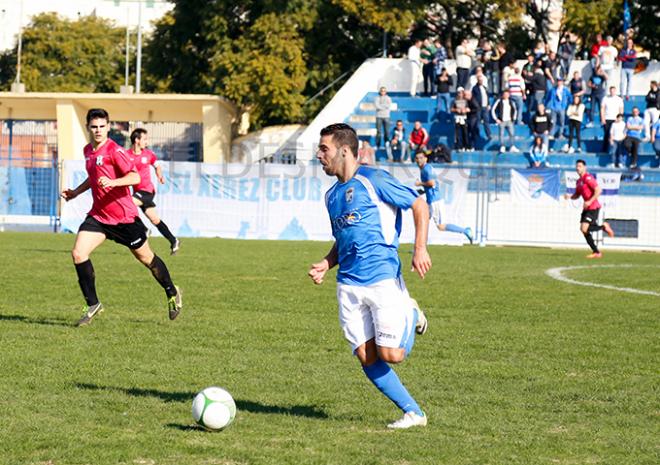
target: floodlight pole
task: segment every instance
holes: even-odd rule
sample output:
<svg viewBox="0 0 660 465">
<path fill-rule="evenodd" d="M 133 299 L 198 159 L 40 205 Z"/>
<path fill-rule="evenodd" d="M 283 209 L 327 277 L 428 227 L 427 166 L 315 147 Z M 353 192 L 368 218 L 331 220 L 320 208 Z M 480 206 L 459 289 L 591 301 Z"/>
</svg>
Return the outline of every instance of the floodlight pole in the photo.
<svg viewBox="0 0 660 465">
<path fill-rule="evenodd" d="M 126 36 L 126 41 L 125 64 L 125 87 L 128 88 L 129 82 L 129 68 L 130 50 L 129 52 L 130 46 L 130 33 L 129 29 L 130 25 L 130 7 L 127 6 L 127 13 Z"/>
<path fill-rule="evenodd" d="M 138 0 L 138 20 L 136 52 L 136 93 L 140 94 L 141 84 L 141 76 L 142 46 L 142 33 L 141 29 L 142 25 L 142 0 Z"/>
</svg>

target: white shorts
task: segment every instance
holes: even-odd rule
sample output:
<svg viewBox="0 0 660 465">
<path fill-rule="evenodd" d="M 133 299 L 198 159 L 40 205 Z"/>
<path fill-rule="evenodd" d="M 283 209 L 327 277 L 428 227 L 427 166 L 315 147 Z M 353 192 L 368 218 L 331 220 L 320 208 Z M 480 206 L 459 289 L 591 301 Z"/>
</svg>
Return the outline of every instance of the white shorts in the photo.
<svg viewBox="0 0 660 465">
<path fill-rule="evenodd" d="M 438 201 L 434 202 L 429 205 L 430 214 L 430 217 L 435 224 L 439 226 L 439 225 L 443 223 L 441 222 L 442 218 L 441 211 L 442 202 Z"/>
<path fill-rule="evenodd" d="M 377 345 L 382 347 L 397 348 L 402 347 L 402 342 L 409 336 L 414 320 L 413 304 L 411 300 L 402 278 L 384 280 L 371 285 L 359 286 L 337 283 L 337 293 L 340 325 L 345 337 L 351 345 L 353 352 L 361 345 L 374 338 Z"/>
</svg>

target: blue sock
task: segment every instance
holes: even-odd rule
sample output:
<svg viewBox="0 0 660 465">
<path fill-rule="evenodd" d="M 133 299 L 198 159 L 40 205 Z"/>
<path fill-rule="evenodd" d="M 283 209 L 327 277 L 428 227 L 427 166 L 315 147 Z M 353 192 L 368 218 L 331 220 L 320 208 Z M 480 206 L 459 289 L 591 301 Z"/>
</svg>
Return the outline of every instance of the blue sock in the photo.
<svg viewBox="0 0 660 465">
<path fill-rule="evenodd" d="M 453 224 L 447 224 L 445 225 L 446 231 L 458 233 L 464 233 L 464 228 L 461 227 Z"/>
<path fill-rule="evenodd" d="M 415 331 L 418 320 L 418 310 L 415 308 L 413 308 L 413 319 L 411 327 L 406 327 L 406 331 L 404 331 L 404 337 L 400 347 L 404 348 L 406 357 L 408 356 L 411 351 L 415 341 Z"/>
<path fill-rule="evenodd" d="M 374 364 L 362 367 L 366 375 L 371 381 L 383 394 L 400 408 L 405 413 L 412 411 L 420 415 L 424 415 L 419 406 L 405 388 L 394 371 L 389 365 L 379 358 Z"/>
</svg>

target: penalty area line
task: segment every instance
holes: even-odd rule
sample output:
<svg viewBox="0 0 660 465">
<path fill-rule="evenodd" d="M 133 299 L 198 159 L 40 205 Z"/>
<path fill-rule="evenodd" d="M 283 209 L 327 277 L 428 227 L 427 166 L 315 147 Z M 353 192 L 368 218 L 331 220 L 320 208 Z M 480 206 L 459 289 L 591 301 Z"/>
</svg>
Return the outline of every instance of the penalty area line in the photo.
<svg viewBox="0 0 660 465">
<path fill-rule="evenodd" d="M 645 266 L 658 267 L 654 265 L 642 265 L 622 264 L 618 265 L 612 264 L 610 265 L 598 265 L 572 266 L 551 268 L 546 270 L 545 274 L 552 278 L 566 283 L 583 286 L 600 288 L 636 294 L 649 295 L 660 297 L 660 293 L 656 292 L 625 287 L 619 287 L 610 285 L 577 280 L 566 277 L 564 273 L 568 271 L 583 269 L 608 268 L 628 268 Z"/>
</svg>

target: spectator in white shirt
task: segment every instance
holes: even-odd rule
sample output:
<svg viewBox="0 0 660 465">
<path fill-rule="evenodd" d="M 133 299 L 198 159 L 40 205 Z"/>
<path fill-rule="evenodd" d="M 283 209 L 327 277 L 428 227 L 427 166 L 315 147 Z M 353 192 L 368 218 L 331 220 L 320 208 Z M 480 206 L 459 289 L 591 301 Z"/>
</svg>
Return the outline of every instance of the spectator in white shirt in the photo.
<svg viewBox="0 0 660 465">
<path fill-rule="evenodd" d="M 623 119 L 623 114 L 617 114 L 615 122 L 612 123 L 609 136 L 612 149 L 612 162 L 616 168 L 620 168 L 620 158 L 623 153 L 624 155 L 624 141 L 626 137 L 626 124 Z"/>
<path fill-rule="evenodd" d="M 600 47 L 599 51 L 599 55 L 600 63 L 602 70 L 606 73 L 609 82 L 613 82 L 612 81 L 614 74 L 618 52 L 617 48 L 613 46 L 613 37 L 609 35 L 606 39 L 607 44 Z"/>
<path fill-rule="evenodd" d="M 421 60 L 420 51 L 421 53 L 422 40 L 416 39 L 413 44 L 408 50 L 407 57 L 411 67 L 411 80 L 410 95 L 415 98 L 417 91 L 417 87 L 419 82 L 419 78 L 421 74 Z"/>
<path fill-rule="evenodd" d="M 511 100 L 514 102 L 517 108 L 517 114 L 515 123 L 518 125 L 522 124 L 523 108 L 523 102 L 526 98 L 525 89 L 525 83 L 520 72 L 520 70 L 517 66 L 513 68 L 513 72 L 509 76 L 507 82 L 507 88 L 509 92 Z"/>
<path fill-rule="evenodd" d="M 601 122 L 604 127 L 603 152 L 609 152 L 609 144 L 610 140 L 609 135 L 610 128 L 612 124 L 616 119 L 617 115 L 624 113 L 624 104 L 623 99 L 616 94 L 616 86 L 610 86 L 609 91 L 609 95 L 604 98 L 601 105 Z"/>
<path fill-rule="evenodd" d="M 466 88 L 468 84 L 469 73 L 472 63 L 472 57 L 474 56 L 474 52 L 471 48 L 467 39 L 463 39 L 460 45 L 456 49 L 455 58 L 457 70 L 457 87 L 461 87 Z"/>
<path fill-rule="evenodd" d="M 580 135 L 585 107 L 581 100 L 580 96 L 574 95 L 572 104 L 567 107 L 567 115 L 569 118 L 569 138 L 568 143 L 564 150 L 572 154 L 574 151 L 572 144 L 574 132 L 577 140 L 577 152 L 581 152 L 581 139 Z"/>
</svg>

